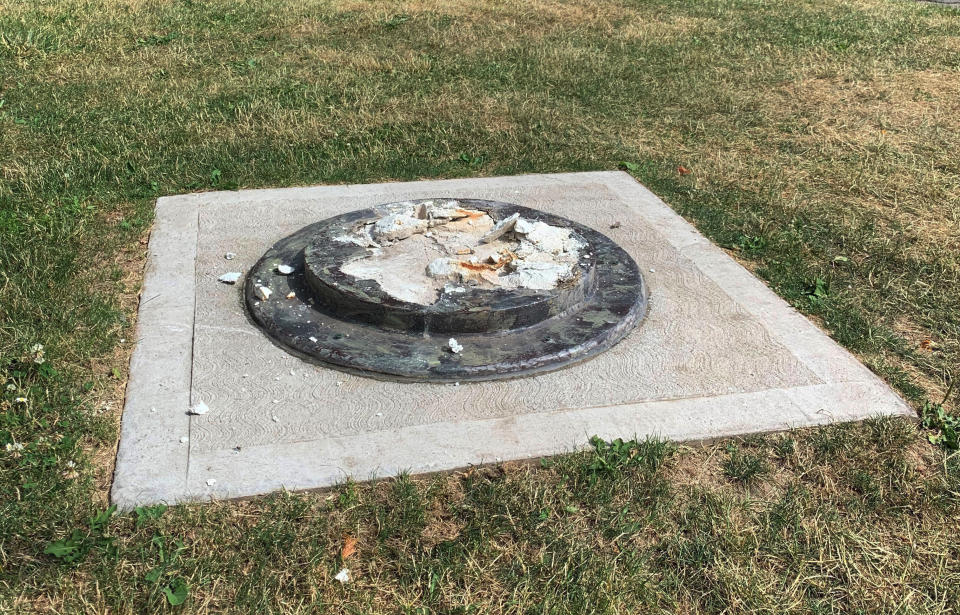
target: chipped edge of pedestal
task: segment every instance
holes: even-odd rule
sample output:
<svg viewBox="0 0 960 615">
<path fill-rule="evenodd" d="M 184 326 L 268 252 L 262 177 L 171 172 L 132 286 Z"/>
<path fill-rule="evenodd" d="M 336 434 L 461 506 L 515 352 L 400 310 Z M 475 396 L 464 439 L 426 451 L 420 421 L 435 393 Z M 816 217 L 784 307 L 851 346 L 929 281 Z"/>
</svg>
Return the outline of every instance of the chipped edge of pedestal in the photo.
<svg viewBox="0 0 960 615">
<path fill-rule="evenodd" d="M 325 186 L 179 195 L 158 200 L 156 221 L 141 304 L 139 339 L 131 365 L 131 375 L 112 498 L 123 509 L 146 503 L 195 501 L 251 496 L 282 488 L 301 489 L 329 487 L 350 477 L 361 480 L 407 471 L 419 473 L 454 469 L 477 463 L 550 455 L 582 448 L 589 436 L 614 437 L 657 435 L 677 440 L 697 440 L 890 415 L 914 416 L 913 410 L 890 387 L 855 358 L 632 177 L 624 172 L 588 172 L 361 185 Z M 433 191 L 531 187 L 591 181 L 602 183 L 646 220 L 705 275 L 717 283 L 741 308 L 759 318 L 793 355 L 823 380 L 824 384 L 743 394 L 657 401 L 522 415 L 510 418 L 438 423 L 299 443 L 270 444 L 246 449 L 241 459 L 228 450 L 188 455 L 189 448 L 181 446 L 176 428 L 186 429 L 191 386 L 193 307 L 196 289 L 194 273 L 199 209 L 202 204 L 259 202 L 276 199 L 292 202 L 343 196 L 359 198 L 381 196 L 385 190 Z M 203 477 L 187 477 L 191 461 L 211 469 L 205 475 L 218 474 L 218 469 L 246 479 L 207 486 Z M 178 328 L 144 318 L 153 296 L 177 316 Z M 737 424 L 715 429 L 711 409 L 721 402 L 738 406 Z M 186 371 L 168 356 L 162 369 L 150 363 L 167 345 L 181 356 L 187 347 Z M 139 432 L 141 441 L 150 441 L 150 460 L 133 454 L 133 439 Z M 166 372 L 184 387 L 174 393 L 166 392 L 157 376 Z M 150 398 L 170 400 L 160 417 L 149 417 Z M 165 477 L 155 488 L 143 488 L 144 480 L 159 476 Z M 277 479 L 277 467 L 293 470 L 291 478 Z M 175 462 L 178 472 L 150 472 Z M 350 459 L 346 465 L 323 463 L 323 459 Z M 177 300 L 189 298 L 190 314 Z M 348 450 L 367 451 L 361 456 L 347 455 Z M 821 408 L 825 395 L 833 408 Z M 164 261 L 153 258 L 162 251 Z"/>
</svg>

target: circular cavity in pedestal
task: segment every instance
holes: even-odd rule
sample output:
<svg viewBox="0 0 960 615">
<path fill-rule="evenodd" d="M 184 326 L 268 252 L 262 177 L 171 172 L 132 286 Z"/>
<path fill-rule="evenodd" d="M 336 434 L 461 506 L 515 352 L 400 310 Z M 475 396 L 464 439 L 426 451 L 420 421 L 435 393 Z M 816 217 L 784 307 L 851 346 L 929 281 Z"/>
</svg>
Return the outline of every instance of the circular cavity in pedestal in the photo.
<svg viewBox="0 0 960 615">
<path fill-rule="evenodd" d="M 646 291 L 640 271 L 630 256 L 604 235 L 567 219 L 512 204 L 472 199 L 428 199 L 375 206 L 312 224 L 273 245 L 249 273 L 244 287 L 247 306 L 254 320 L 281 346 L 326 364 L 367 375 L 397 379 L 444 382 L 509 378 L 554 369 L 593 356 L 621 340 L 642 318 L 646 310 Z"/>
</svg>

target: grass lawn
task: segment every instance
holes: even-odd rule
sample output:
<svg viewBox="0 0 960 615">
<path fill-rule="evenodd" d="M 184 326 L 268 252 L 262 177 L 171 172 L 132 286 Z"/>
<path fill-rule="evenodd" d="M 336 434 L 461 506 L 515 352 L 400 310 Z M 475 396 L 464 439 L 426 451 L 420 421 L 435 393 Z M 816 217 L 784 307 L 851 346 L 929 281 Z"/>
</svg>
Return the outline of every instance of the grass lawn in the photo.
<svg viewBox="0 0 960 615">
<path fill-rule="evenodd" d="M 960 457 L 957 452 L 960 361 L 960 11 L 902 0 L 499 0 L 457 1 L 0 0 L 0 612 L 618 613 L 666 612 L 956 613 L 960 602 Z M 604 169 L 623 166 L 914 402 L 923 421 L 879 420 L 691 447 L 658 441 L 615 443 L 531 465 L 512 464 L 424 478 L 401 478 L 310 493 L 110 515 L 107 499 L 152 203 L 160 195 L 200 190 Z M 354 580 L 343 586 L 332 577 L 346 565 Z"/>
</svg>

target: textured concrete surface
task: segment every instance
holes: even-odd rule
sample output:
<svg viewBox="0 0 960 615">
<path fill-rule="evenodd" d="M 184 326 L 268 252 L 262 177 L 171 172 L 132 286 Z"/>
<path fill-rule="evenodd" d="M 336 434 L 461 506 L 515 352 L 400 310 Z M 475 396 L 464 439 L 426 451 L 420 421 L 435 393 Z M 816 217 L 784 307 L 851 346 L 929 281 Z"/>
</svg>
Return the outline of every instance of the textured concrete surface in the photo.
<svg viewBox="0 0 960 615">
<path fill-rule="evenodd" d="M 451 469 L 471 464 L 555 454 L 583 447 L 594 433 L 604 438 L 658 435 L 676 439 L 701 439 L 911 412 L 910 408 L 874 375 L 626 173 L 600 172 L 349 186 L 316 187 L 182 195 L 159 199 L 140 307 L 138 344 L 133 356 L 112 497 L 122 508 L 149 503 L 239 497 L 277 490 L 323 487 L 344 480 Z M 313 221 L 379 203 L 427 197 L 472 197 L 512 202 L 558 214 L 595 228 L 618 242 L 639 263 L 651 290 L 647 320 L 620 344 L 590 361 L 552 373 L 508 381 L 454 385 L 395 383 L 354 376 L 303 362 L 271 343 L 248 319 L 241 305 L 241 288 L 216 281 L 222 273 L 248 269 L 272 243 Z M 205 415 L 187 416 L 188 406 L 202 401 L 211 408 Z"/>
</svg>

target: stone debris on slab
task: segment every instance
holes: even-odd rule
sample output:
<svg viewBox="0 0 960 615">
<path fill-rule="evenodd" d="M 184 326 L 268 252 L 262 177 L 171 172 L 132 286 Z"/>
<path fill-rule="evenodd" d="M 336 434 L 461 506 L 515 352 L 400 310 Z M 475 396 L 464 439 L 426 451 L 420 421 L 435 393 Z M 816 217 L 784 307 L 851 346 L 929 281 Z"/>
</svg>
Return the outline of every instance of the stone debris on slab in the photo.
<svg viewBox="0 0 960 615">
<path fill-rule="evenodd" d="M 188 409 L 188 414 L 193 415 L 201 415 L 206 414 L 209 410 L 209 408 L 205 402 L 200 401 L 195 404 Z"/>
<path fill-rule="evenodd" d="M 218 277 L 218 281 L 227 284 L 233 285 L 241 278 L 242 274 L 241 272 L 229 272 L 225 273 Z"/>
<path fill-rule="evenodd" d="M 233 260 L 236 256 L 236 254 L 232 252 L 228 252 L 224 254 L 224 259 L 227 260 Z"/>
<path fill-rule="evenodd" d="M 501 237 L 514 229 L 520 217 L 520 213 L 515 213 L 497 223 L 491 230 L 480 238 L 480 243 L 489 243 Z"/>
<path fill-rule="evenodd" d="M 429 201 L 423 204 L 401 203 L 372 223 L 359 223 L 352 234 L 337 237 L 336 241 L 348 241 L 368 249 L 366 257 L 355 259 L 341 265 L 340 272 L 360 280 L 373 280 L 388 295 L 404 302 L 421 305 L 432 305 L 441 300 L 446 292 L 463 292 L 461 284 L 467 283 L 482 288 L 549 290 L 577 277 L 580 271 L 580 253 L 585 245 L 571 229 L 558 227 L 536 220 L 527 220 L 516 212 L 496 223 L 486 212 L 463 207 L 456 201 L 439 202 Z M 448 291 L 449 282 L 459 286 L 459 290 Z"/>
<path fill-rule="evenodd" d="M 419 218 L 412 214 L 401 213 L 384 216 L 374 223 L 372 231 L 373 239 L 378 242 L 395 241 L 405 239 L 417 233 L 425 232 L 429 225 L 429 221 L 425 218 Z"/>
<path fill-rule="evenodd" d="M 294 268 L 291 266 L 285 264 L 281 264 L 277 266 L 277 272 L 282 275 L 289 275 L 294 272 Z"/>
<path fill-rule="evenodd" d="M 259 284 L 256 288 L 257 293 L 260 298 L 265 301 L 271 296 L 273 291 L 269 288 Z"/>
<path fill-rule="evenodd" d="M 211 487 L 215 485 L 217 482 L 217 480 L 213 478 L 210 478 L 205 481 L 207 486 Z"/>
</svg>

